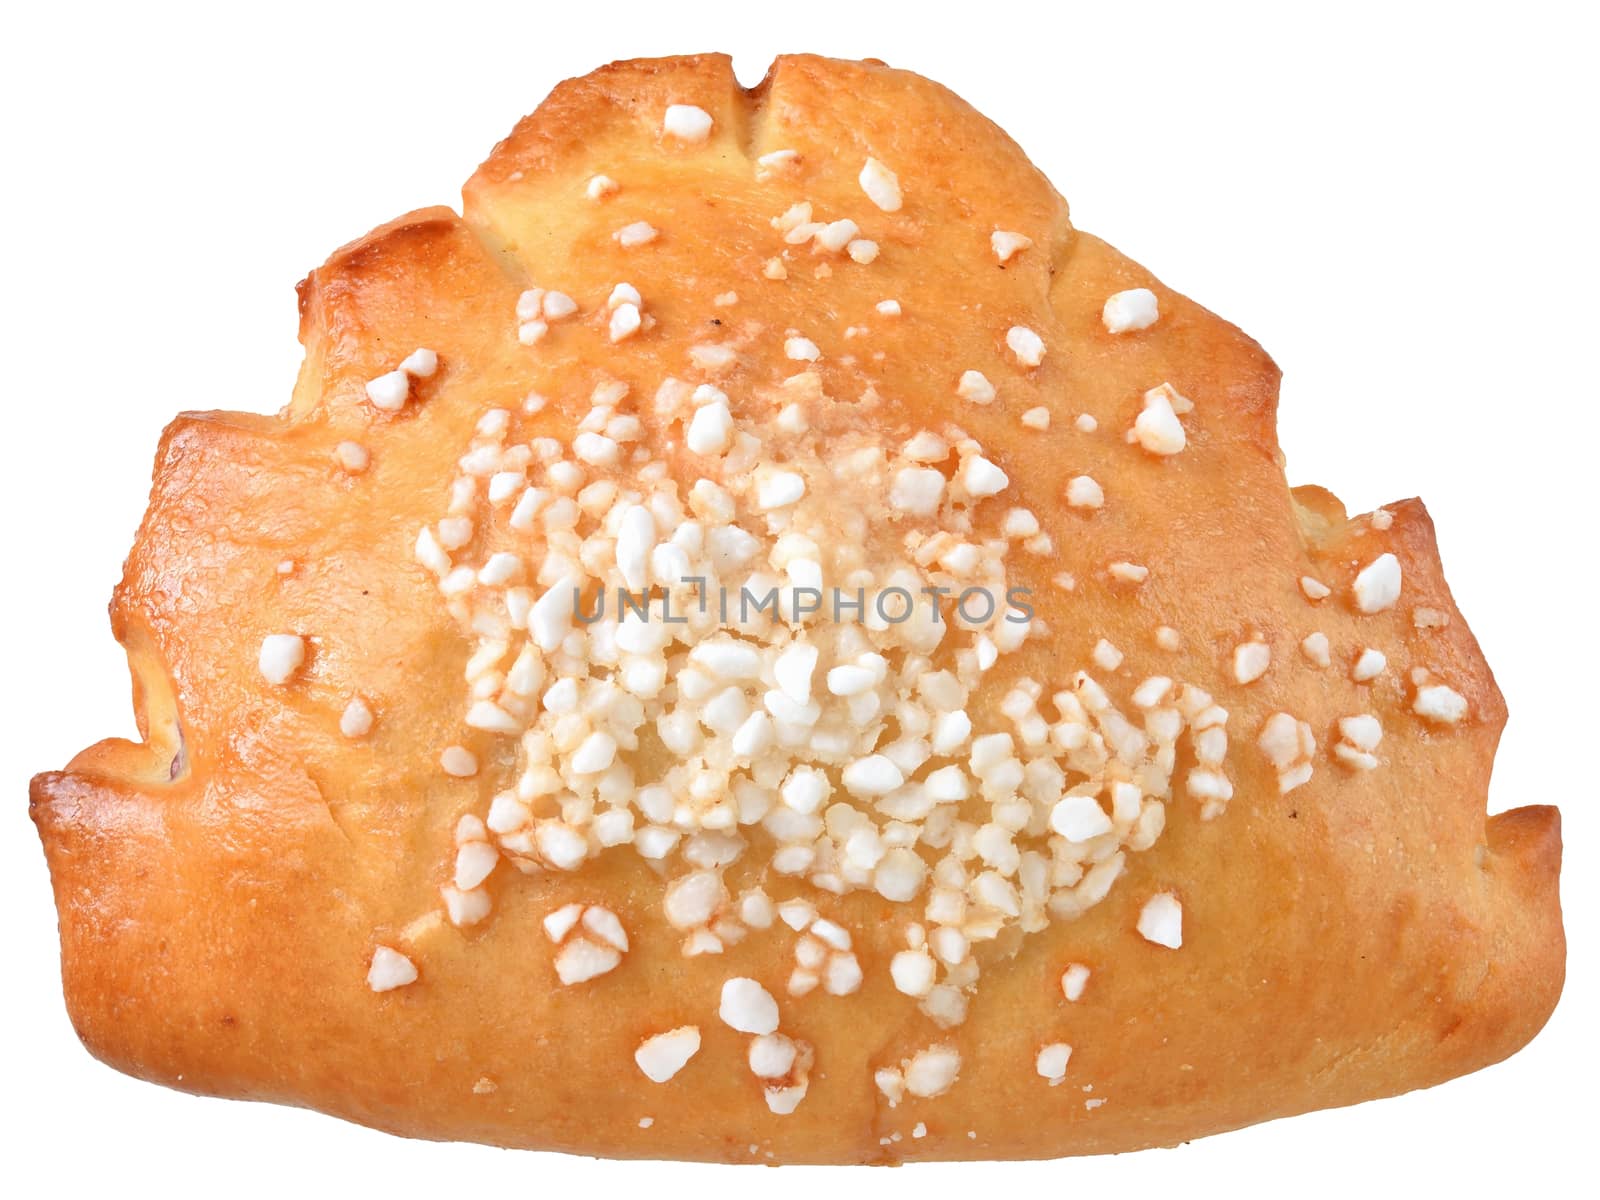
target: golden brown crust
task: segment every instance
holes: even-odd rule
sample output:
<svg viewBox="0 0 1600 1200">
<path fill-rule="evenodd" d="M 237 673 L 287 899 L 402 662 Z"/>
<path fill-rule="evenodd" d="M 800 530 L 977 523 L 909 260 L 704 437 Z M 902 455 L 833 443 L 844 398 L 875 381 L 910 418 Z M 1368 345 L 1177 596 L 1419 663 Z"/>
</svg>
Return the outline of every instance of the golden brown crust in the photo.
<svg viewBox="0 0 1600 1200">
<path fill-rule="evenodd" d="M 1442 578 L 1430 520 L 1417 500 L 1353 520 L 1321 489 L 1288 490 L 1275 445 L 1276 367 L 1251 340 L 1068 222 L 1066 206 L 1008 138 L 941 87 L 878 64 L 786 57 L 749 93 L 718 55 L 615 64 L 557 88 L 466 185 L 464 219 L 441 207 L 410 214 L 341 249 L 299 287 L 305 362 L 291 403 L 278 417 L 189 413 L 163 435 L 149 509 L 112 605 L 113 631 L 128 649 L 143 743 L 103 742 L 33 782 L 30 800 L 56 888 L 68 1009 L 88 1049 L 120 1070 L 195 1092 L 297 1103 L 402 1134 L 621 1156 L 813 1162 L 1048 1156 L 1136 1149 L 1426 1086 L 1504 1058 L 1537 1033 L 1561 993 L 1560 816 L 1545 806 L 1483 817 L 1504 702 Z M 554 402 L 532 431 L 570 437 L 596 375 L 609 372 L 645 398 L 722 316 L 712 297 L 733 287 L 741 297 L 716 330 L 742 347 L 733 382 L 751 387 L 783 377 L 782 331 L 804 330 L 823 347 L 818 370 L 830 396 L 874 395 L 850 418 L 900 436 L 951 419 L 983 442 L 1057 541 L 1059 559 L 1021 566 L 1052 636 L 1020 650 L 1004 670 L 1059 685 L 1103 636 L 1126 652 L 1129 686 L 1155 670 L 1204 685 L 1232 712 L 1234 802 L 1214 821 L 1175 800 L 1161 842 L 1137 856 L 1103 903 L 989 963 L 965 1025 L 941 1033 L 888 982 L 887 959 L 901 944 L 891 905 L 869 891 L 828 900 L 823 908 L 853 931 L 866 982 L 856 995 L 783 998 L 784 1031 L 818 1048 L 808 1096 L 792 1115 L 770 1114 L 744 1062 L 746 1040 L 715 1019 L 722 980 L 745 974 L 781 996 L 793 939 L 752 937 L 712 961 L 686 958 L 660 916 L 661 877 L 636 857 L 610 853 L 573 874 L 494 875 L 494 919 L 467 931 L 416 920 L 438 909 L 458 817 L 483 810 L 511 751 L 460 724 L 467 642 L 410 553 L 416 530 L 434 520 L 480 414 L 546 387 Z M 1370 711 L 1385 729 L 1378 771 L 1350 771 L 1320 752 L 1313 780 L 1284 796 L 1254 739 L 1269 714 L 1303 716 L 1325 750 L 1341 716 Z M 557 987 L 541 919 L 571 900 L 603 902 L 622 918 L 633 944 L 618 969 L 580 988 Z M 784 282 L 762 275 L 782 246 L 768 220 L 802 198 L 828 216 L 852 214 L 883 249 L 871 267 L 790 254 Z M 1184 453 L 1157 461 L 1123 444 L 1145 390 L 1165 379 L 1196 402 Z M 887 1105 L 872 1075 L 936 1040 L 961 1050 L 961 1081 L 944 1095 Z M 531 282 L 560 287 L 580 302 L 578 325 L 529 354 L 508 315 Z M 362 388 L 419 345 L 437 350 L 442 365 L 400 414 L 375 413 Z M 651 1083 L 631 1065 L 641 1038 L 683 1023 L 701 1027 L 701 1053 L 668 1084 Z M 641 289 L 656 330 L 619 351 L 604 337 L 606 294 L 621 279 Z M 1404 566 L 1400 604 L 1365 616 L 1349 600 L 1356 572 L 1386 551 Z M 1106 296 L 1132 286 L 1155 290 L 1161 322 L 1138 338 L 1108 334 L 1100 317 Z M 311 654 L 292 688 L 264 687 L 255 659 L 264 634 L 304 634 Z M 1184 903 L 1184 946 L 1171 952 L 1132 933 L 1145 897 L 1163 888 Z M 376 943 L 405 946 L 422 972 L 416 985 L 374 995 L 364 977 Z M 908 200 L 897 214 L 867 205 L 855 177 L 868 154 L 895 166 Z M 1446 727 L 1413 711 L 1419 668 L 1465 697 L 1469 716 Z M 1051 352 L 1034 372 L 1007 371 L 1004 332 L 1015 323 L 1040 330 Z M 666 104 L 698 104 L 715 120 L 704 145 L 662 139 Z M 1255 635 L 1272 645 L 1273 669 L 1246 687 L 1230 678 L 1234 646 Z M 956 400 L 952 381 L 970 363 L 992 373 L 1002 398 L 984 409 Z M 1088 471 L 1106 484 L 1108 504 L 1089 516 L 1064 504 L 1067 480 Z M 1041 1043 L 1075 1046 L 1066 1083 L 1050 1088 L 1032 1069 Z M 341 737 L 339 715 L 358 692 L 379 716 L 368 739 Z M 440 749 L 459 740 L 486 763 L 472 780 L 440 773 Z M 1035 246 L 1002 266 L 988 250 L 991 229 L 1025 232 Z M 642 218 L 663 231 L 647 253 L 618 247 L 612 232 Z M 1383 649 L 1389 669 L 1368 684 L 1351 680 L 1349 663 L 1367 645 Z M 1083 1000 L 1064 1001 L 1058 979 L 1070 960 L 1094 970 Z M 371 468 L 353 477 L 332 460 L 345 439 L 370 448 Z M 1297 648 L 1315 630 L 1330 639 L 1332 665 L 1317 670 Z M 759 172 L 755 159 L 781 147 L 799 151 L 783 172 Z M 1139 587 L 1106 576 L 1117 559 L 1151 569 Z M 1048 433 L 1023 428 L 1018 414 L 1039 404 L 1053 411 Z M 583 190 L 602 171 L 623 187 L 598 205 Z M 1176 652 L 1152 643 L 1162 623 L 1182 635 Z M 870 326 L 863 348 L 851 358 L 848 325 Z M 900 320 L 874 316 L 883 298 L 902 301 Z M 1071 593 L 1049 582 L 1068 567 L 1081 577 Z M 1312 603 L 1302 575 L 1332 589 Z"/>
</svg>

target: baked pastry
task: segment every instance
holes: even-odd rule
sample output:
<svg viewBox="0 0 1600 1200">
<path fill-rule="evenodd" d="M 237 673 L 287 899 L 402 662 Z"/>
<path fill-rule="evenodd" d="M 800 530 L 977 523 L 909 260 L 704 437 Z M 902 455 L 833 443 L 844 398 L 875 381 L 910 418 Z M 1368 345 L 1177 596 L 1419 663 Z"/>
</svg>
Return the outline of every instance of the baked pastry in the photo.
<svg viewBox="0 0 1600 1200">
<path fill-rule="evenodd" d="M 418 210 L 341 249 L 299 287 L 304 368 L 281 414 L 186 414 L 162 438 L 151 501 L 110 612 L 130 661 L 142 742 L 101 742 L 31 788 L 60 916 L 66 1003 L 88 1049 L 120 1070 L 195 1092 L 301 1104 L 401 1134 L 620 1156 L 798 1163 L 1032 1157 L 1131 1150 L 1429 1085 L 1503 1058 L 1535 1035 L 1557 1001 L 1564 970 L 1554 807 L 1483 816 L 1502 698 L 1442 578 L 1429 518 L 1416 500 L 1350 519 L 1327 491 L 1287 487 L 1273 430 L 1278 370 L 1254 342 L 1069 222 L 1065 203 L 1001 132 L 938 85 L 879 64 L 782 57 L 758 89 L 741 90 L 724 56 L 619 63 L 560 86 L 466 185 L 464 211 Z"/>
</svg>

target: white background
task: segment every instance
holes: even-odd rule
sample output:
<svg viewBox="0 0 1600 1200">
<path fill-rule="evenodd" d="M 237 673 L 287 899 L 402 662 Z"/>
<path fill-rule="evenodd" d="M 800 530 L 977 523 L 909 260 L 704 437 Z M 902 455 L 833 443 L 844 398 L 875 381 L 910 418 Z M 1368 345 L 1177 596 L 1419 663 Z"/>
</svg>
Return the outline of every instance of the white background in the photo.
<svg viewBox="0 0 1600 1200">
<path fill-rule="evenodd" d="M 719 1188 L 963 1196 L 975 1188 L 1209 1195 L 1525 1189 L 1588 1172 L 1596 1043 L 1596 533 L 1596 243 L 1594 34 L 1579 8 L 1513 3 L 1499 13 L 1348 4 L 1217 10 L 1201 5 L 844 4 L 594 3 L 295 5 L 176 9 L 36 4 L 9 12 L 2 36 L 0 328 L 5 556 L 0 876 L 7 912 L 0 1108 L 8 1177 L 82 1191 L 251 1196 L 366 1189 L 380 1195 Z M 299 359 L 292 284 L 336 246 L 410 207 L 447 202 L 494 143 L 559 80 L 618 57 L 727 50 L 750 85 L 780 50 L 878 57 L 945 82 L 1013 134 L 1070 200 L 1074 218 L 1257 337 L 1285 369 L 1281 431 L 1292 481 L 1329 485 L 1354 511 L 1421 494 L 1436 520 L 1450 582 L 1505 690 L 1512 712 L 1494 779 L 1492 807 L 1558 802 L 1564 811 L 1570 972 L 1564 1001 L 1544 1034 L 1508 1063 L 1423 1094 L 1285 1121 L 1171 1150 L 1077 1162 L 817 1172 L 608 1163 L 401 1141 L 309 1113 L 186 1097 L 118 1076 L 80 1050 L 62 1009 L 47 872 L 26 814 L 26 779 L 102 736 L 133 733 L 123 661 L 104 610 L 145 501 L 158 430 L 182 408 L 274 409 L 286 400 Z"/>
</svg>

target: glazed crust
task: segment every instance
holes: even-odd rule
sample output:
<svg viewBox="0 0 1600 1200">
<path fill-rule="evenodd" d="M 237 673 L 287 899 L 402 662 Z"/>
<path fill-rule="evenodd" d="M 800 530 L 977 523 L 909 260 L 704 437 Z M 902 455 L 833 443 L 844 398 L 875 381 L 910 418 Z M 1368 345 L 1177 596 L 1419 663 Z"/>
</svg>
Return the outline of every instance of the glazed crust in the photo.
<svg viewBox="0 0 1600 1200">
<path fill-rule="evenodd" d="M 1418 500 L 1390 505 L 1391 523 L 1351 518 L 1320 489 L 1288 489 L 1274 435 L 1278 369 L 1252 340 L 1069 222 L 1065 203 L 1002 132 L 940 86 L 882 65 L 786 56 L 748 92 L 721 55 L 616 64 L 562 85 L 498 147 L 465 188 L 464 220 L 443 207 L 410 213 L 337 252 L 299 287 L 304 365 L 290 405 L 278 415 L 184 414 L 161 439 L 150 505 L 111 607 L 113 631 L 128 652 L 142 742 L 104 741 L 32 782 L 31 803 L 56 890 L 66 1004 L 89 1051 L 123 1072 L 194 1092 L 303 1105 L 400 1134 L 615 1156 L 802 1163 L 1040 1157 L 1133 1150 L 1431 1085 L 1507 1057 L 1541 1029 L 1563 986 L 1559 813 L 1541 805 L 1484 818 L 1504 702 L 1443 580 L 1430 519 Z M 886 962 L 900 945 L 891 905 L 869 891 L 818 902 L 853 932 L 866 983 L 854 996 L 782 997 L 794 950 L 788 930 L 731 946 L 715 960 L 685 958 L 661 915 L 661 875 L 636 856 L 609 852 L 574 873 L 495 873 L 493 919 L 467 930 L 434 920 L 460 816 L 483 812 L 510 752 L 460 723 L 468 643 L 409 547 L 434 518 L 479 416 L 542 387 L 553 397 L 537 431 L 569 438 L 589 392 L 560 386 L 607 372 L 646 396 L 715 319 L 743 338 L 734 383 L 782 378 L 781 331 L 802 328 L 823 347 L 818 369 L 830 395 L 876 394 L 855 419 L 902 437 L 929 421 L 956 420 L 982 441 L 1057 543 L 1057 558 L 1020 566 L 1052 633 L 1009 656 L 1003 671 L 1059 683 L 1103 636 L 1126 652 L 1125 679 L 1159 671 L 1206 686 L 1232 714 L 1234 800 L 1215 821 L 1175 800 L 1162 839 L 1082 918 L 1055 922 L 988 966 L 965 1024 L 943 1033 L 891 986 Z M 757 978 L 782 999 L 784 1030 L 817 1048 L 808 1097 L 791 1115 L 770 1114 L 744 1062 L 746 1040 L 714 1017 L 724 978 Z M 1354 772 L 1322 757 L 1311 782 L 1282 797 L 1254 734 L 1276 710 L 1303 716 L 1326 746 L 1338 717 L 1370 711 L 1385 728 L 1379 770 Z M 621 917 L 633 944 L 618 969 L 580 987 L 558 987 L 541 919 L 572 900 L 605 904 Z M 762 265 L 784 249 L 768 221 L 800 199 L 857 219 L 883 250 L 870 267 L 841 262 L 822 280 L 803 251 L 776 282 Z M 1183 454 L 1156 461 L 1122 442 L 1145 390 L 1165 379 L 1196 402 Z M 961 1051 L 961 1080 L 943 1096 L 887 1104 L 872 1076 L 934 1040 Z M 581 304 L 577 324 L 530 352 L 507 317 L 530 282 L 561 287 Z M 437 350 L 442 365 L 401 414 L 375 413 L 362 388 L 419 345 Z M 684 1023 L 701 1027 L 702 1051 L 669 1083 L 651 1083 L 631 1063 L 641 1038 Z M 1406 583 L 1397 607 L 1365 616 L 1349 600 L 1354 573 L 1383 551 L 1398 556 Z M 285 629 L 306 635 L 311 655 L 292 688 L 266 687 L 255 665 L 262 636 Z M 604 298 L 624 278 L 644 293 L 655 329 L 619 348 L 604 337 Z M 1106 296 L 1133 286 L 1155 291 L 1162 319 L 1139 337 L 1112 336 L 1100 320 Z M 1182 899 L 1185 943 L 1172 952 L 1133 933 L 1143 899 L 1161 888 Z M 1469 704 L 1465 720 L 1442 727 L 1413 712 L 1415 668 L 1447 681 Z M 378 943 L 404 948 L 421 971 L 416 985 L 375 995 L 365 973 Z M 868 154 L 895 167 L 907 198 L 897 214 L 870 207 L 855 180 Z M 670 103 L 698 104 L 716 123 L 700 146 L 663 140 L 660 113 Z M 1041 331 L 1051 352 L 1033 373 L 1005 370 L 1004 330 L 1018 323 Z M 1255 633 L 1272 645 L 1274 669 L 1245 688 L 1229 673 L 1234 645 Z M 1116 501 L 1088 517 L 1063 502 L 1067 479 L 1091 469 Z M 976 410 L 953 395 L 954 374 L 985 363 L 1001 400 Z M 1059 1039 L 1076 1047 L 1064 1086 L 1050 1087 L 1032 1068 L 1039 1045 Z M 370 738 L 341 737 L 339 714 L 358 691 L 378 715 Z M 440 772 L 440 749 L 459 741 L 486 764 L 471 780 Z M 1347 665 L 1363 646 L 1382 647 L 1390 668 L 1370 684 L 1353 683 Z M 1025 232 L 1034 246 L 1002 266 L 988 247 L 992 228 Z M 619 247 L 612 232 L 642 218 L 663 232 L 646 251 Z M 371 469 L 352 477 L 332 461 L 345 439 L 371 449 Z M 1093 968 L 1085 996 L 1068 1004 L 1058 982 L 1067 961 Z M 1318 671 L 1296 649 L 1314 629 L 1330 638 L 1333 667 Z M 1142 587 L 1115 583 L 1104 569 L 1121 558 L 1150 567 Z M 1054 417 L 1046 433 L 1022 427 L 1017 415 L 1042 404 Z M 622 184 L 600 204 L 584 195 L 596 172 Z M 1180 632 L 1181 649 L 1158 651 L 1151 632 L 1162 623 Z M 760 154 L 798 150 L 783 172 L 757 169 Z M 1314 604 L 1296 582 L 1309 574 L 1333 590 Z M 1063 568 L 1080 576 L 1071 593 L 1049 582 Z M 891 296 L 904 306 L 898 320 L 874 313 Z M 842 330 L 867 326 L 853 359 Z"/>
</svg>

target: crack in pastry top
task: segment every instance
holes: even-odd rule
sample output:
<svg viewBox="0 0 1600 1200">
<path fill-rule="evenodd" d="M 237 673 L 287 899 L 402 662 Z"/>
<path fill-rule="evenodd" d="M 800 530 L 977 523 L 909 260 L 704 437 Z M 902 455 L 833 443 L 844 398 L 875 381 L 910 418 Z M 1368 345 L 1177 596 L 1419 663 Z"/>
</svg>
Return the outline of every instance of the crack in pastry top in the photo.
<svg viewBox="0 0 1600 1200">
<path fill-rule="evenodd" d="M 1011 504 L 1005 462 L 952 421 L 901 433 L 869 430 L 824 388 L 818 345 L 802 330 L 746 327 L 689 347 L 683 369 L 640 392 L 609 376 L 583 381 L 589 408 L 569 440 L 526 434 L 547 398 L 482 413 L 437 522 L 418 531 L 413 552 L 474 649 L 465 667 L 464 725 L 511 742 L 514 766 L 484 812 L 461 819 L 443 913 L 462 927 L 492 918 L 487 879 L 503 862 L 523 872 L 578 872 L 602 854 L 638 854 L 662 874 L 661 912 L 688 957 L 713 957 L 744 938 L 785 925 L 798 936 L 785 993 L 851 995 L 864 984 L 849 930 L 818 913 L 819 899 L 870 890 L 904 913 L 889 979 L 940 1029 L 959 1026 L 982 979 L 976 948 L 1076 918 L 1104 899 L 1133 855 L 1155 845 L 1179 796 L 1212 820 L 1229 802 L 1227 713 L 1201 686 L 1162 675 L 1111 684 L 1124 655 L 1103 637 L 1080 669 L 995 683 L 1002 659 L 1050 633 L 1015 580 L 1018 556 L 1054 561 L 1054 540 L 1030 510 Z M 765 279 L 782 279 L 791 248 L 870 270 L 873 221 L 902 207 L 902 183 L 890 166 L 869 157 L 860 167 L 861 211 L 824 220 L 803 200 L 774 217 Z M 506 313 L 506 334 L 536 354 L 546 338 L 598 336 L 613 346 L 654 332 L 648 297 L 622 279 L 603 297 L 576 298 L 544 279 Z M 749 1060 L 775 1113 L 802 1101 L 815 1050 L 780 1033 L 777 1000 L 756 980 L 727 980 L 720 1018 L 753 1038 Z M 545 917 L 561 983 L 575 987 L 616 968 L 630 945 L 621 921 L 602 905 L 573 902 Z M 1131 452 L 1166 458 L 1183 452 L 1194 403 L 1156 378 L 1125 438 Z M 873 1078 L 887 1100 L 942 1094 L 959 1076 L 960 1055 L 937 1042 Z M 1255 739 L 1287 791 L 1310 778 L 1316 742 L 1307 722 L 1276 712 Z M 375 409 L 399 412 L 440 363 L 422 347 L 366 386 Z M 696 1026 L 647 1037 L 636 1061 L 651 1080 L 669 1079 L 700 1047 Z M 1106 332 L 1135 338 L 1160 321 L 1156 295 L 1138 288 L 1105 298 Z M 1372 715 L 1344 716 L 1333 755 L 1351 769 L 1373 769 L 1381 729 Z M 1146 897 L 1136 931 L 1157 946 L 1182 946 L 1182 905 L 1174 893 Z M 1401 585 L 1398 561 L 1385 554 L 1356 577 L 1355 602 L 1363 613 L 1391 607 Z M 770 339 L 781 366 L 762 382 L 725 391 L 717 382 L 752 341 Z M 1460 720 L 1466 701 L 1438 681 L 1418 678 L 1416 712 L 1438 723 Z M 1037 369 L 1050 347 L 1032 328 L 997 328 L 1013 371 Z M 262 647 L 262 675 L 283 684 L 304 658 L 299 639 L 273 634 Z M 418 971 L 399 951 L 379 946 L 368 980 L 376 991 L 409 985 Z M 661 127 L 673 139 L 702 141 L 712 118 L 698 107 L 672 105 Z M 955 363 L 956 397 L 987 407 L 1006 383 Z M 1267 647 L 1253 639 L 1237 648 L 1234 674 L 1246 685 L 1268 669 Z M 1065 1074 L 1072 1047 L 1052 1042 L 1040 1047 L 1036 1071 L 1053 1085 Z M 1068 484 L 1066 504 L 1092 510 L 1114 501 L 1086 474 Z M 464 779 L 484 768 L 459 744 L 441 752 L 440 770 Z M 618 245 L 646 254 L 659 231 L 641 220 L 617 232 Z M 991 245 L 1001 263 L 1033 246 L 1026 236 L 996 229 Z M 374 717 L 356 696 L 342 723 L 347 736 L 365 735 Z M 1069 963 L 1060 981 L 1069 1002 L 1082 995 L 1089 968 Z M 627 184 L 596 174 L 584 189 L 597 205 Z M 1139 563 L 1113 563 L 1110 578 L 1137 587 L 1149 574 Z M 780 150 L 759 160 L 762 173 L 781 171 L 794 157 Z M 1020 414 L 1024 429 L 1048 429 L 1048 408 Z M 735 891 L 726 878 L 733 867 L 755 882 Z M 1156 645 L 1175 649 L 1177 633 L 1161 625 Z M 884 299 L 876 314 L 899 319 L 899 301 Z M 1055 587 L 1076 587 L 1072 571 L 1054 570 Z M 1193 760 L 1179 778 L 1180 745 Z"/>
</svg>

